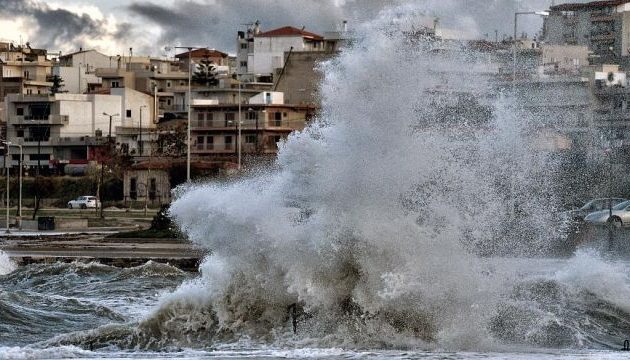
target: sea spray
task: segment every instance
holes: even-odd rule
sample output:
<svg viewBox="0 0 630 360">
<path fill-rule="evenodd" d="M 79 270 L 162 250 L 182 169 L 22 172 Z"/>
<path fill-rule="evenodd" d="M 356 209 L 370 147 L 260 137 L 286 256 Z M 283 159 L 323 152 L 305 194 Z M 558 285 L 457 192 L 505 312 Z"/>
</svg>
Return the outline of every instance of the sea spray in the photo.
<svg viewBox="0 0 630 360">
<path fill-rule="evenodd" d="M 14 271 L 17 267 L 15 263 L 5 252 L 1 251 L 0 252 L 0 276 L 2 275 L 6 275 Z"/>
<path fill-rule="evenodd" d="M 288 322 L 287 307 L 298 303 L 304 314 L 301 327 L 313 337 L 336 338 L 339 343 L 359 345 L 387 343 L 457 343 L 460 347 L 477 346 L 491 339 L 482 326 L 492 307 L 494 290 L 482 274 L 476 258 L 465 249 L 462 239 L 466 233 L 474 244 L 489 241 L 505 197 L 494 188 L 495 174 L 487 173 L 488 161 L 498 161 L 484 153 L 484 146 L 505 135 L 492 118 L 477 119 L 481 124 L 451 123 L 448 127 L 435 117 L 453 97 L 452 86 L 473 77 L 475 70 L 465 66 L 458 54 L 464 54 L 468 62 L 476 59 L 457 47 L 444 49 L 444 44 L 412 31 L 414 18 L 396 10 L 363 27 L 354 46 L 321 67 L 326 77 L 322 89 L 322 116 L 310 126 L 281 144 L 278 159 L 279 170 L 227 185 L 205 184 L 182 190 L 170 213 L 192 240 L 214 251 L 202 267 L 207 308 L 211 309 L 217 328 L 237 334 L 267 338 Z M 473 86 L 471 91 L 488 91 L 483 81 Z"/>
<path fill-rule="evenodd" d="M 484 350 L 502 343 L 565 347 L 596 343 L 603 336 L 601 331 L 589 332 L 590 340 L 568 316 L 583 320 L 580 311 L 596 300 L 570 297 L 575 289 L 547 276 L 520 278 L 512 267 L 494 268 L 491 260 L 478 257 L 537 255 L 545 255 L 557 237 L 553 220 L 553 163 L 548 151 L 536 146 L 537 125 L 509 94 L 498 93 L 489 85 L 485 58 L 461 46 L 440 41 L 416 28 L 414 9 L 408 6 L 384 12 L 379 18 L 359 28 L 353 45 L 319 67 L 325 76 L 322 86 L 322 110 L 318 119 L 280 144 L 276 169 L 227 184 L 207 183 L 180 188 L 170 214 L 191 240 L 213 251 L 200 267 L 201 279 L 186 284 L 171 296 L 139 327 L 154 334 L 167 334 L 171 342 L 193 346 L 201 342 L 225 343 L 245 338 L 266 343 L 369 348 L 410 347 Z M 297 306 L 297 334 L 293 334 L 292 327 Z M 554 308 L 553 301 L 561 299 L 563 308 Z"/>
</svg>

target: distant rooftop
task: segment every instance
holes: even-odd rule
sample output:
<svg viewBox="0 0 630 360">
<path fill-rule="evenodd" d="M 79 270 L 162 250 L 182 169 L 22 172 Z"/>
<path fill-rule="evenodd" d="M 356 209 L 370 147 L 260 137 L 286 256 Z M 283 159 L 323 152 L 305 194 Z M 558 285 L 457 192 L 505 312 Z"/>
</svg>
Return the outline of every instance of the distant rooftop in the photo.
<svg viewBox="0 0 630 360">
<path fill-rule="evenodd" d="M 280 28 L 261 33 L 254 35 L 257 37 L 272 37 L 295 36 L 301 36 L 304 38 L 315 40 L 323 40 L 323 37 L 317 34 L 300 29 L 293 27 L 289 26 L 285 26 Z"/>
<path fill-rule="evenodd" d="M 193 58 L 208 57 L 220 57 L 224 58 L 228 57 L 228 54 L 214 49 L 195 49 L 197 50 L 192 50 L 191 53 Z M 188 58 L 189 51 L 175 55 L 175 58 L 181 59 L 184 58 Z"/>
<path fill-rule="evenodd" d="M 630 2 L 630 0 L 608 0 L 606 1 L 596 1 L 585 3 L 567 3 L 554 6 L 550 7 L 550 10 L 555 11 L 573 11 L 591 9 L 622 5 Z"/>
</svg>

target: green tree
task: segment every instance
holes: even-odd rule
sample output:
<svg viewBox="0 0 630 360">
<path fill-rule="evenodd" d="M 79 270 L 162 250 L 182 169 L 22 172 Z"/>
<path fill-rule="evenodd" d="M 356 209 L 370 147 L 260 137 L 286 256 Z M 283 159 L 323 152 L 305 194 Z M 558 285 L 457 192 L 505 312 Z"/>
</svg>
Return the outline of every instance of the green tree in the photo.
<svg viewBox="0 0 630 360">
<path fill-rule="evenodd" d="M 216 86 L 219 82 L 217 78 L 216 67 L 207 57 L 202 60 L 196 65 L 196 69 L 192 75 L 192 81 L 197 84 L 205 86 Z"/>
<path fill-rule="evenodd" d="M 49 80 L 54 84 L 51 86 L 50 91 L 51 95 L 53 95 L 62 92 L 67 92 L 61 90 L 64 86 L 64 80 L 58 75 L 53 75 Z"/>
</svg>

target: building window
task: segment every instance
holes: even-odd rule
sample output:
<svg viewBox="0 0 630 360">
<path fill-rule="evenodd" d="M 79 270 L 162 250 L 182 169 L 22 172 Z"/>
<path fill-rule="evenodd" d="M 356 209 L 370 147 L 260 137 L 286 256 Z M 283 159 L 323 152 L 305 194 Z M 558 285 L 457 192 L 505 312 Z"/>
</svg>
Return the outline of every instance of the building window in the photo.
<svg viewBox="0 0 630 360">
<path fill-rule="evenodd" d="M 241 61 L 240 64 L 241 67 L 247 67 L 247 61 Z"/>
<path fill-rule="evenodd" d="M 205 137 L 203 136 L 197 136 L 197 149 L 199 150 L 203 150 L 204 148 L 204 141 Z"/>
<path fill-rule="evenodd" d="M 247 135 L 245 138 L 245 143 L 248 144 L 255 144 L 256 142 L 257 136 L 255 135 Z"/>
<path fill-rule="evenodd" d="M 258 112 L 252 111 L 247 111 L 245 115 L 246 120 L 258 120 Z"/>
<path fill-rule="evenodd" d="M 132 200 L 136 200 L 137 198 L 138 193 L 137 190 L 137 178 L 131 178 L 130 181 L 130 190 L 129 195 Z"/>
<path fill-rule="evenodd" d="M 16 108 L 16 115 L 19 116 L 23 116 L 24 114 L 24 109 L 25 108 L 20 107 Z"/>
<path fill-rule="evenodd" d="M 241 49 L 247 49 L 248 47 L 247 43 L 241 43 L 240 46 Z"/>
<path fill-rule="evenodd" d="M 203 112 L 199 112 L 197 115 L 197 119 L 200 123 L 199 126 L 202 126 L 201 123 L 203 121 L 205 117 Z"/>
<path fill-rule="evenodd" d="M 278 148 L 278 144 L 282 139 L 282 137 L 280 136 L 272 136 L 271 138 L 272 142 L 272 146 L 276 149 Z"/>
<path fill-rule="evenodd" d="M 120 82 L 118 81 L 112 81 L 111 83 L 111 87 L 114 88 L 119 88 L 120 86 Z"/>
<path fill-rule="evenodd" d="M 232 136 L 225 136 L 225 149 L 228 150 L 232 149 L 233 142 L 232 141 Z"/>
<path fill-rule="evenodd" d="M 156 198 L 157 186 L 155 177 L 150 179 L 149 194 L 149 199 L 151 200 L 155 200 Z"/>
<path fill-rule="evenodd" d="M 273 126 L 282 126 L 282 113 L 278 112 L 276 112 L 275 114 L 274 112 Z"/>
<path fill-rule="evenodd" d="M 46 161 L 50 160 L 50 154 L 31 154 L 30 153 L 29 158 L 31 161 L 38 161 L 36 160 L 42 161 Z"/>
<path fill-rule="evenodd" d="M 129 109 L 127 109 L 126 112 L 126 116 L 127 118 L 131 118 L 132 114 L 131 110 Z"/>
<path fill-rule="evenodd" d="M 171 82 L 169 81 L 166 82 L 166 87 L 169 88 L 171 87 Z"/>
<path fill-rule="evenodd" d="M 17 132 L 17 137 L 22 138 L 24 137 L 24 129 L 18 129 Z"/>
<path fill-rule="evenodd" d="M 214 137 L 212 136 L 207 136 L 206 138 L 207 150 L 213 150 L 214 148 Z"/>
<path fill-rule="evenodd" d="M 235 123 L 235 113 L 231 112 L 226 112 L 225 115 L 225 127 L 233 126 Z"/>
</svg>

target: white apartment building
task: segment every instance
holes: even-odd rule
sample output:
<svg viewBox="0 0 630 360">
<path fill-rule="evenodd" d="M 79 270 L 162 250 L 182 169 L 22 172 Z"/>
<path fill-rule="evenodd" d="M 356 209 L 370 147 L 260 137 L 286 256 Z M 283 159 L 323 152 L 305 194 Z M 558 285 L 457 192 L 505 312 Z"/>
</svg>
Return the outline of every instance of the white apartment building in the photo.
<svg viewBox="0 0 630 360">
<path fill-rule="evenodd" d="M 116 68 L 119 60 L 117 56 L 109 56 L 101 53 L 95 50 L 85 50 L 81 49 L 76 52 L 60 56 L 57 60 L 52 69 L 52 74 L 60 76 L 63 80 L 63 85 L 60 91 L 71 93 L 85 93 L 88 89 L 93 87 L 98 84 L 101 84 L 101 79 L 95 73 L 96 68 Z"/>
<path fill-rule="evenodd" d="M 63 93 L 52 95 L 34 95 L 26 96 L 14 94 L 6 96 L 4 117 L 7 121 L 7 137 L 10 142 L 23 145 L 25 166 L 36 171 L 45 172 L 72 173 L 82 172 L 90 161 L 98 161 L 102 155 L 101 149 L 107 144 L 106 140 L 109 133 L 111 115 L 111 134 L 119 151 L 127 151 L 134 156 L 140 147 L 138 133 L 143 132 L 147 134 L 156 127 L 153 118 L 153 98 L 131 89 L 112 89 L 111 94 L 71 94 Z M 12 165 L 18 166 L 19 156 L 14 153 Z M 140 111 L 146 114 L 141 124 Z M 143 142 L 148 142 L 152 138 L 148 137 L 143 138 Z"/>
<path fill-rule="evenodd" d="M 327 51 L 323 37 L 317 34 L 293 27 L 287 26 L 265 32 L 261 32 L 257 23 L 254 28 L 248 29 L 247 33 L 243 32 L 238 32 L 237 47 L 238 45 L 237 57 L 238 73 L 243 74 L 263 75 L 272 76 L 276 70 L 284 67 L 285 53 L 291 51 L 295 52 L 314 51 Z"/>
</svg>

